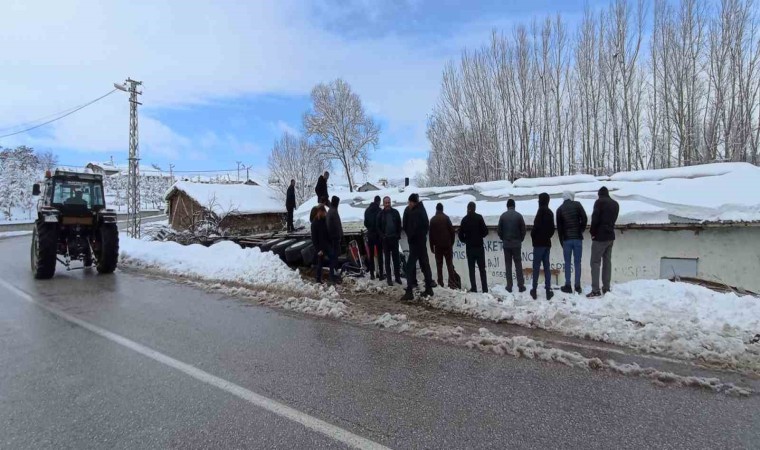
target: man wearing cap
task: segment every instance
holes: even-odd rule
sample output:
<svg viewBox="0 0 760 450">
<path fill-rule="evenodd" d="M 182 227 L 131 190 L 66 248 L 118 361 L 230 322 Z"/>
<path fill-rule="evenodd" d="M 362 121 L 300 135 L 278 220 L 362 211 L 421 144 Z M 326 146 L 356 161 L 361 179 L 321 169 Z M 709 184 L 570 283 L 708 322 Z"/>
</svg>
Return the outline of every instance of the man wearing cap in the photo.
<svg viewBox="0 0 760 450">
<path fill-rule="evenodd" d="M 619 204 L 609 196 L 609 191 L 605 186 L 598 190 L 598 198 L 594 206 L 590 230 L 592 240 L 591 261 L 592 283 L 592 291 L 586 297 L 591 298 L 600 297 L 610 291 L 611 275 L 612 268 L 611 261 L 612 249 L 615 238 L 614 228 L 619 214 Z M 602 290 L 599 289 L 600 267 L 602 272 Z"/>
<path fill-rule="evenodd" d="M 409 196 L 408 210 L 403 224 L 404 232 L 406 233 L 409 246 L 409 257 L 407 261 L 407 274 L 416 271 L 416 267 L 418 260 L 424 277 L 425 289 L 421 296 L 425 297 L 433 295 L 432 284 L 433 283 L 432 276 L 427 249 L 427 242 L 429 227 L 429 219 L 424 206 L 415 192 Z M 409 275 L 407 277 L 407 287 L 405 295 L 400 299 L 403 301 L 410 301 L 414 299 L 413 292 L 413 278 Z"/>
<path fill-rule="evenodd" d="M 575 290 L 578 294 L 582 293 L 581 280 L 581 263 L 583 239 L 583 234 L 587 225 L 588 219 L 585 211 L 581 203 L 574 200 L 574 194 L 566 190 L 563 194 L 564 203 L 556 210 L 556 220 L 558 237 L 563 250 L 565 269 L 565 284 L 560 290 L 565 293 L 573 293 L 571 282 L 571 261 L 574 262 L 573 268 L 575 272 Z"/>
<path fill-rule="evenodd" d="M 522 265 L 521 249 L 521 245 L 526 235 L 526 227 L 524 219 L 522 215 L 515 210 L 515 202 L 512 198 L 507 201 L 507 211 L 502 214 L 498 222 L 497 232 L 503 244 L 503 249 L 506 266 L 506 273 L 507 291 L 511 293 L 513 288 L 513 278 L 512 267 L 514 263 L 519 292 L 523 292 L 526 290 Z"/>
</svg>

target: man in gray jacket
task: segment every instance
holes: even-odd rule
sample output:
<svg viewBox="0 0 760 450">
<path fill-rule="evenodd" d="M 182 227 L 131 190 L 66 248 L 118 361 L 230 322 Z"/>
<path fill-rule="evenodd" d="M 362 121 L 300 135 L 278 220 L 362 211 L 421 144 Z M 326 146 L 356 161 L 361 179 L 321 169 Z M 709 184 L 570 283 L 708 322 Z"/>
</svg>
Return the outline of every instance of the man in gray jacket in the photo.
<svg viewBox="0 0 760 450">
<path fill-rule="evenodd" d="M 497 232 L 503 243 L 504 256 L 506 267 L 507 291 L 512 293 L 513 285 L 512 263 L 514 262 L 519 291 L 522 292 L 526 291 L 521 258 L 521 245 L 526 235 L 526 227 L 523 216 L 515 210 L 515 200 L 509 199 L 507 203 L 507 211 L 501 215 L 498 223 Z"/>
</svg>

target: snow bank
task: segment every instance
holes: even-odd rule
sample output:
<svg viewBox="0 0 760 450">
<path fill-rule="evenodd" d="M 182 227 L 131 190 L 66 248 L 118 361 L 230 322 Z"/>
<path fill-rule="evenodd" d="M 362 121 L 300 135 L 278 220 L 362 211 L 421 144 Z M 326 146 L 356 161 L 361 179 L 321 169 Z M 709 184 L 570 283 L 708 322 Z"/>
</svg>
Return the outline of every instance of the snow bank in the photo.
<svg viewBox="0 0 760 450">
<path fill-rule="evenodd" d="M 221 216 L 229 213 L 244 214 L 285 213 L 285 203 L 276 192 L 268 187 L 240 184 L 226 184 L 196 183 L 185 181 L 179 181 L 173 185 L 165 195 L 167 199 L 175 190 L 182 191 L 201 205 L 205 207 L 212 205 L 213 212 Z"/>
<path fill-rule="evenodd" d="M 6 238 L 22 236 L 31 235 L 33 231 L 11 231 L 9 232 L 0 232 L 0 238 Z"/>
<path fill-rule="evenodd" d="M 568 176 L 545 177 L 533 178 L 521 178 L 515 181 L 513 184 L 515 188 L 527 188 L 547 186 L 554 186 L 584 183 L 593 183 L 598 181 L 593 175 L 570 175 Z"/>
<path fill-rule="evenodd" d="M 427 301 L 434 307 L 483 319 L 560 332 L 570 335 L 626 346 L 652 353 L 668 355 L 727 367 L 760 370 L 760 343 L 752 343 L 753 338 L 760 332 L 760 298 L 717 293 L 702 287 L 660 280 L 640 280 L 616 285 L 613 291 L 600 299 L 590 300 L 582 296 L 565 294 L 555 290 L 555 298 L 548 302 L 541 296 L 535 302 L 526 293 L 510 294 L 501 285 L 493 288 L 491 294 L 467 294 L 447 289 L 436 289 L 436 295 Z"/>
<path fill-rule="evenodd" d="M 120 237 L 120 261 L 128 265 L 156 269 L 170 274 L 197 278 L 207 280 L 237 282 L 273 290 L 284 290 L 303 295 L 320 295 L 318 288 L 303 281 L 298 272 L 289 268 L 273 253 L 262 253 L 258 248 L 244 249 L 232 242 L 224 241 L 208 247 L 196 244 L 186 246 L 172 242 L 146 241 L 133 239 L 122 233 Z"/>
<path fill-rule="evenodd" d="M 661 181 L 666 179 L 675 178 L 690 179 L 694 178 L 724 175 L 736 171 L 744 170 L 747 166 L 754 167 L 747 163 L 716 163 L 684 167 L 649 170 L 632 171 L 615 173 L 610 178 L 611 181 L 629 181 L 633 182 L 650 181 Z"/>
</svg>

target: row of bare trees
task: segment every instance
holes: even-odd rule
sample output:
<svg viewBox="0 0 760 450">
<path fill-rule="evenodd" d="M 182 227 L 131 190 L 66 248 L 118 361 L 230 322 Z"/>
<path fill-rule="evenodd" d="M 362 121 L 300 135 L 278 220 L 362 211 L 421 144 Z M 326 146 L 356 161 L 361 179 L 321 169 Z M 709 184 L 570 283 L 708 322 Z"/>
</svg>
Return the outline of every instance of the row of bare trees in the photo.
<svg viewBox="0 0 760 450">
<path fill-rule="evenodd" d="M 651 5 L 638 1 L 618 0 L 598 13 L 588 9 L 578 27 L 571 31 L 559 14 L 529 26 L 519 25 L 510 33 L 494 32 L 488 45 L 474 51 L 464 51 L 459 61 L 449 63 L 444 69 L 440 97 L 428 121 L 427 134 L 431 144 L 426 181 L 435 184 L 455 184 L 530 176 L 551 176 L 583 172 L 600 175 L 616 171 L 680 166 L 717 161 L 747 161 L 757 164 L 760 138 L 760 23 L 753 0 L 723 0 L 718 3 L 684 0 L 677 3 L 657 0 Z"/>
<path fill-rule="evenodd" d="M 334 163 L 340 166 L 346 177 L 350 191 L 354 190 L 354 183 L 357 172 L 366 173 L 368 169 L 370 151 L 375 149 L 379 141 L 380 128 L 373 118 L 366 113 L 359 97 L 343 79 L 337 79 L 329 83 L 321 83 L 315 86 L 311 92 L 312 108 L 303 115 L 303 131 L 299 137 L 287 132 L 274 144 L 269 157 L 268 164 L 272 178 L 276 179 L 283 198 L 292 178 L 296 181 L 296 200 L 299 205 L 312 196 L 317 179 L 322 172 Z"/>
</svg>

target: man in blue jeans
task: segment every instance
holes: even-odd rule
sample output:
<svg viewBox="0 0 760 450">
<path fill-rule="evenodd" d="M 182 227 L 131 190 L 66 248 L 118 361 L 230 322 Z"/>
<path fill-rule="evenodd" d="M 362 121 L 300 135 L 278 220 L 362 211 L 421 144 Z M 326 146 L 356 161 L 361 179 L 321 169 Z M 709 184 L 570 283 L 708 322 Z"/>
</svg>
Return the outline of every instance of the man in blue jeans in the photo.
<svg viewBox="0 0 760 450">
<path fill-rule="evenodd" d="M 560 290 L 565 293 L 572 293 L 571 278 L 571 267 L 575 270 L 575 290 L 578 294 L 582 294 L 581 279 L 581 265 L 583 238 L 583 234 L 588 223 L 588 219 L 585 211 L 582 205 L 578 202 L 574 200 L 574 194 L 566 190 L 563 194 L 564 203 L 557 209 L 556 216 L 557 233 L 564 252 L 565 274 L 565 284 Z M 573 259 L 573 265 L 570 264 Z"/>
<path fill-rule="evenodd" d="M 546 193 L 540 193 L 538 201 L 539 207 L 535 217 L 531 235 L 533 246 L 533 274 L 532 287 L 530 294 L 533 299 L 537 299 L 537 290 L 541 263 L 543 265 L 547 300 L 551 299 L 554 295 L 551 288 L 550 254 L 551 246 L 551 239 L 555 232 L 554 214 L 549 208 L 550 195 Z"/>
</svg>

